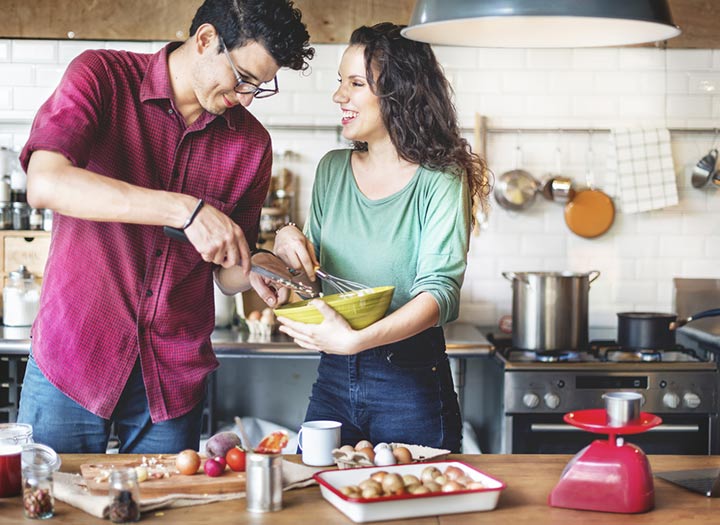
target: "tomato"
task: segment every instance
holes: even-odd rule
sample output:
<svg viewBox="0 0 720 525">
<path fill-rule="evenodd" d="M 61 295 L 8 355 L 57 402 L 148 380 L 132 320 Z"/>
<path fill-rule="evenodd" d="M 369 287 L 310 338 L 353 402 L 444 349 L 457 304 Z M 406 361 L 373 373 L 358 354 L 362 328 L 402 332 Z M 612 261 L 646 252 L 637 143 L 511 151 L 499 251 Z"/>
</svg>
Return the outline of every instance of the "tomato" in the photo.
<svg viewBox="0 0 720 525">
<path fill-rule="evenodd" d="M 241 448 L 236 446 L 230 449 L 227 453 L 225 457 L 227 464 L 233 471 L 238 472 L 244 472 L 246 469 L 246 452 Z"/>
</svg>

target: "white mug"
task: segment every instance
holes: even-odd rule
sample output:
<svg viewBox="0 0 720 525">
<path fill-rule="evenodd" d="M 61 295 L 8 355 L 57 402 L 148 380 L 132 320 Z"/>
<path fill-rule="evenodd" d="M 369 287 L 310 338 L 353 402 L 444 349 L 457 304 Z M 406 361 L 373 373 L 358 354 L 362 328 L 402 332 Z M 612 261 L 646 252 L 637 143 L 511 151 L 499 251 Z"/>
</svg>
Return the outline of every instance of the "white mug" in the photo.
<svg viewBox="0 0 720 525">
<path fill-rule="evenodd" d="M 298 436 L 298 445 L 302 452 L 302 460 L 304 464 L 312 466 L 326 466 L 334 464 L 332 453 L 333 449 L 339 448 L 341 440 L 341 423 L 335 421 L 323 420 L 321 421 L 307 421 L 302 424 Z"/>
</svg>

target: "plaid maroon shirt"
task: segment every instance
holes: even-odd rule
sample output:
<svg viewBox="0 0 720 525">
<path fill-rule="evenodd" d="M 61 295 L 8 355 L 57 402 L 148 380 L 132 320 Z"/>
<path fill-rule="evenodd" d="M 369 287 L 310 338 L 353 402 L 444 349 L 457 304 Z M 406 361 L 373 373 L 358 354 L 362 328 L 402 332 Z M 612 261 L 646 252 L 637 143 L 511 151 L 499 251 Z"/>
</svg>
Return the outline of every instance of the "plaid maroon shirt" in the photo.
<svg viewBox="0 0 720 525">
<path fill-rule="evenodd" d="M 218 366 L 209 338 L 214 326 L 212 265 L 204 262 L 192 246 L 165 237 L 161 227 L 83 220 L 55 214 L 49 259 L 45 270 L 40 311 L 32 330 L 33 355 L 48 380 L 72 399 L 102 418 L 110 418 L 136 360 L 140 359 L 152 420 L 158 422 L 184 415 L 203 398 L 205 377 Z M 270 135 L 246 109 L 239 105 L 218 117 L 205 112 L 188 128 L 174 106 L 167 65 L 168 54 L 179 44 L 173 42 L 154 55 L 106 50 L 84 52 L 70 64 L 58 88 L 38 112 L 21 158 L 25 170 L 33 150 L 49 150 L 61 153 L 75 165 L 138 186 L 187 194 L 200 198 L 232 217 L 242 228 L 251 247 L 255 246 L 260 210 L 269 185 L 272 157 Z"/>
</svg>

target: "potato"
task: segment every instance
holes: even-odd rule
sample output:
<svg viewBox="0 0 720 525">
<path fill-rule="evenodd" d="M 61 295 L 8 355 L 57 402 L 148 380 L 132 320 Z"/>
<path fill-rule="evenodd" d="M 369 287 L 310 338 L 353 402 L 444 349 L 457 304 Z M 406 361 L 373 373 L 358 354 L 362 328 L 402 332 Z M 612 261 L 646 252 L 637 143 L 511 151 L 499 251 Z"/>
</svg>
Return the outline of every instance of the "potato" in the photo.
<svg viewBox="0 0 720 525">
<path fill-rule="evenodd" d="M 212 436 L 207 442 L 205 450 L 207 457 L 212 458 L 220 456 L 224 458 L 228 451 L 234 447 L 241 445 L 241 441 L 237 434 L 227 431 L 229 432 L 221 432 Z"/>
</svg>

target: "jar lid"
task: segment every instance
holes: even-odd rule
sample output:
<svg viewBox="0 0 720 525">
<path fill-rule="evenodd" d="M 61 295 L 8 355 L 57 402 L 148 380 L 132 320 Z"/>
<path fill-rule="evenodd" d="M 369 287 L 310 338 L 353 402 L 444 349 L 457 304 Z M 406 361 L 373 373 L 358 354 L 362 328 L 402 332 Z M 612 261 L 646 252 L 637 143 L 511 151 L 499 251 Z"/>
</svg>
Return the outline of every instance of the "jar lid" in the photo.
<svg viewBox="0 0 720 525">
<path fill-rule="evenodd" d="M 13 208 L 19 208 L 28 207 L 28 204 L 24 202 L 16 201 L 18 202 L 13 202 Z"/>
<path fill-rule="evenodd" d="M 30 273 L 24 265 L 21 265 L 17 270 L 9 272 L 10 279 L 31 279 L 35 276 L 31 273 Z"/>
</svg>

